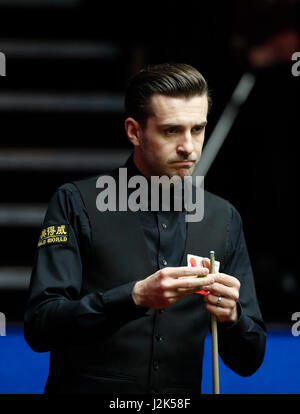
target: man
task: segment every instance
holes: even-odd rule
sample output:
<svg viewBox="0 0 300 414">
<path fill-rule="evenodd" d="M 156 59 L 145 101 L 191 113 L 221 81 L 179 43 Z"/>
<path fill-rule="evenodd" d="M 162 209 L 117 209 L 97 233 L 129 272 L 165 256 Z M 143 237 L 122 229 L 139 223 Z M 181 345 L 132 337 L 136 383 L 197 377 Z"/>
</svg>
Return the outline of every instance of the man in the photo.
<svg viewBox="0 0 300 414">
<path fill-rule="evenodd" d="M 239 214 L 230 203 L 205 191 L 203 220 L 191 223 L 186 222 L 186 209 L 165 211 L 160 204 L 158 211 L 126 211 L 120 208 L 99 212 L 97 198 L 100 194 L 98 176 L 63 185 L 53 195 L 45 218 L 33 269 L 28 304 L 25 316 L 25 337 L 32 349 L 39 352 L 50 351 L 50 370 L 46 388 L 46 393 L 201 393 L 203 346 L 210 324 L 210 314 L 216 315 L 218 321 L 219 351 L 223 360 L 232 370 L 244 376 L 253 374 L 262 363 L 265 349 L 266 333 L 257 301 L 252 273 Z M 179 177 L 182 182 L 191 175 L 201 155 L 210 100 L 206 82 L 196 68 L 183 64 L 162 64 L 149 66 L 138 73 L 130 82 L 125 96 L 126 116 L 125 127 L 127 135 L 134 147 L 134 152 L 125 165 L 128 181 L 131 177 L 142 176 L 149 182 L 152 176 Z M 187 254 L 206 257 L 210 249 L 216 251 L 216 259 L 220 261 L 220 273 L 208 274 L 210 264 L 208 258 L 202 259 L 202 266 L 187 267 Z M 110 176 L 119 185 L 120 179 L 115 170 Z M 200 290 L 208 292 L 205 296 L 194 294 Z M 120 203 L 120 194 L 116 194 L 117 204 Z"/>
</svg>

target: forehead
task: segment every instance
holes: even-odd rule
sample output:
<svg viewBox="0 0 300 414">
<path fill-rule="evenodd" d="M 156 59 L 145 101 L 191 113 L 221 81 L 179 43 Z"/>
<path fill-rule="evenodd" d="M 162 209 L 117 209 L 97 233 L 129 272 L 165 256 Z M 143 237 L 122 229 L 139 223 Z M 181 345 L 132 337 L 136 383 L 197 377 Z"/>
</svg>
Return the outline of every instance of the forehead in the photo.
<svg viewBox="0 0 300 414">
<path fill-rule="evenodd" d="M 184 122 L 188 121 L 201 122 L 206 121 L 208 109 L 208 100 L 206 95 L 194 96 L 190 98 L 180 97 L 173 97 L 156 94 L 150 98 L 151 113 L 152 111 L 150 118 L 157 122 Z"/>
</svg>

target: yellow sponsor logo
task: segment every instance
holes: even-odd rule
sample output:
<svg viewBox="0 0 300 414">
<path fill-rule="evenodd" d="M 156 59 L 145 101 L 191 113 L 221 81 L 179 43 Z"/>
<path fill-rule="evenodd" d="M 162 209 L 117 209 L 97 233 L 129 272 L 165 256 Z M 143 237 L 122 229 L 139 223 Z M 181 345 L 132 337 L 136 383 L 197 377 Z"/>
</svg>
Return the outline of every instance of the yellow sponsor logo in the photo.
<svg viewBox="0 0 300 414">
<path fill-rule="evenodd" d="M 67 226 L 65 225 L 52 225 L 42 230 L 39 239 L 38 243 L 38 247 L 40 247 L 46 245 L 58 243 L 66 243 L 68 240 L 68 233 Z"/>
</svg>

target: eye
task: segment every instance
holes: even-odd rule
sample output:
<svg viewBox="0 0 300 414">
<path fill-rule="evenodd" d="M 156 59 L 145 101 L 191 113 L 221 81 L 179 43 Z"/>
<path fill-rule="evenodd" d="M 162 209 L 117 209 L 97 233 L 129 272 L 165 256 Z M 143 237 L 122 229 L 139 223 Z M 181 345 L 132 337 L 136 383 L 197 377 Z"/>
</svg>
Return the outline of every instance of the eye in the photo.
<svg viewBox="0 0 300 414">
<path fill-rule="evenodd" d="M 178 132 L 178 128 L 176 127 L 172 127 L 168 128 L 166 132 L 169 134 L 174 134 Z"/>
<path fill-rule="evenodd" d="M 199 133 L 206 127 L 203 125 L 198 125 L 200 126 L 195 126 L 192 130 L 192 132 Z"/>
</svg>

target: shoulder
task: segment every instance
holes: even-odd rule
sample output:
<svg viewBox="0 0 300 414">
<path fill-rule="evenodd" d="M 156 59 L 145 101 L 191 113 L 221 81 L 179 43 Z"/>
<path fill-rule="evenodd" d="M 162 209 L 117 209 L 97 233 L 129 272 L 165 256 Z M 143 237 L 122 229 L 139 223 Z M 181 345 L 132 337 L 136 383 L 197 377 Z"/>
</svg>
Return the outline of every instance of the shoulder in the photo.
<svg viewBox="0 0 300 414">
<path fill-rule="evenodd" d="M 236 207 L 232 204 L 232 202 L 224 198 L 209 191 L 205 190 L 204 193 L 204 198 L 206 203 L 210 206 L 214 206 L 215 208 L 222 209 L 227 209 L 231 217 L 239 218 L 240 220 L 240 214 Z"/>
<path fill-rule="evenodd" d="M 86 210 L 81 191 L 80 190 L 80 183 L 88 182 L 88 183 L 92 182 L 94 177 L 88 177 L 79 180 L 67 182 L 59 186 L 54 192 L 51 197 L 48 207 L 48 212 L 54 211 L 63 212 L 68 217 L 72 216 L 76 216 L 86 214 Z"/>
<path fill-rule="evenodd" d="M 51 199 L 50 204 L 55 203 L 57 203 L 61 205 L 67 205 L 75 203 L 75 204 L 81 199 L 79 190 L 75 184 L 76 183 L 70 182 L 66 182 L 57 188 L 53 195 Z"/>
<path fill-rule="evenodd" d="M 229 205 L 230 203 L 229 201 L 224 198 L 217 195 L 209 191 L 205 190 L 204 191 L 204 196 L 206 201 L 217 206 L 222 206 L 224 207 Z"/>
<path fill-rule="evenodd" d="M 230 231 L 239 232 L 243 225 L 242 220 L 240 213 L 234 204 L 230 201 L 226 199 L 215 194 L 205 190 L 204 193 L 204 204 L 205 212 L 208 216 L 212 216 L 216 218 L 218 217 L 222 220 L 227 222 L 227 232 L 232 232 Z"/>
<path fill-rule="evenodd" d="M 204 191 L 204 207 L 207 213 L 216 214 L 222 214 L 227 216 L 231 216 L 232 205 L 228 200 L 213 193 L 209 191 L 205 190 Z"/>
<path fill-rule="evenodd" d="M 119 170 L 115 168 L 115 170 L 100 174 L 81 178 L 73 181 L 72 182 L 71 184 L 78 190 L 76 191 L 82 191 L 86 189 L 95 189 L 97 184 L 97 182 L 101 177 L 105 177 L 108 176 L 117 179 L 118 177 Z"/>
</svg>

